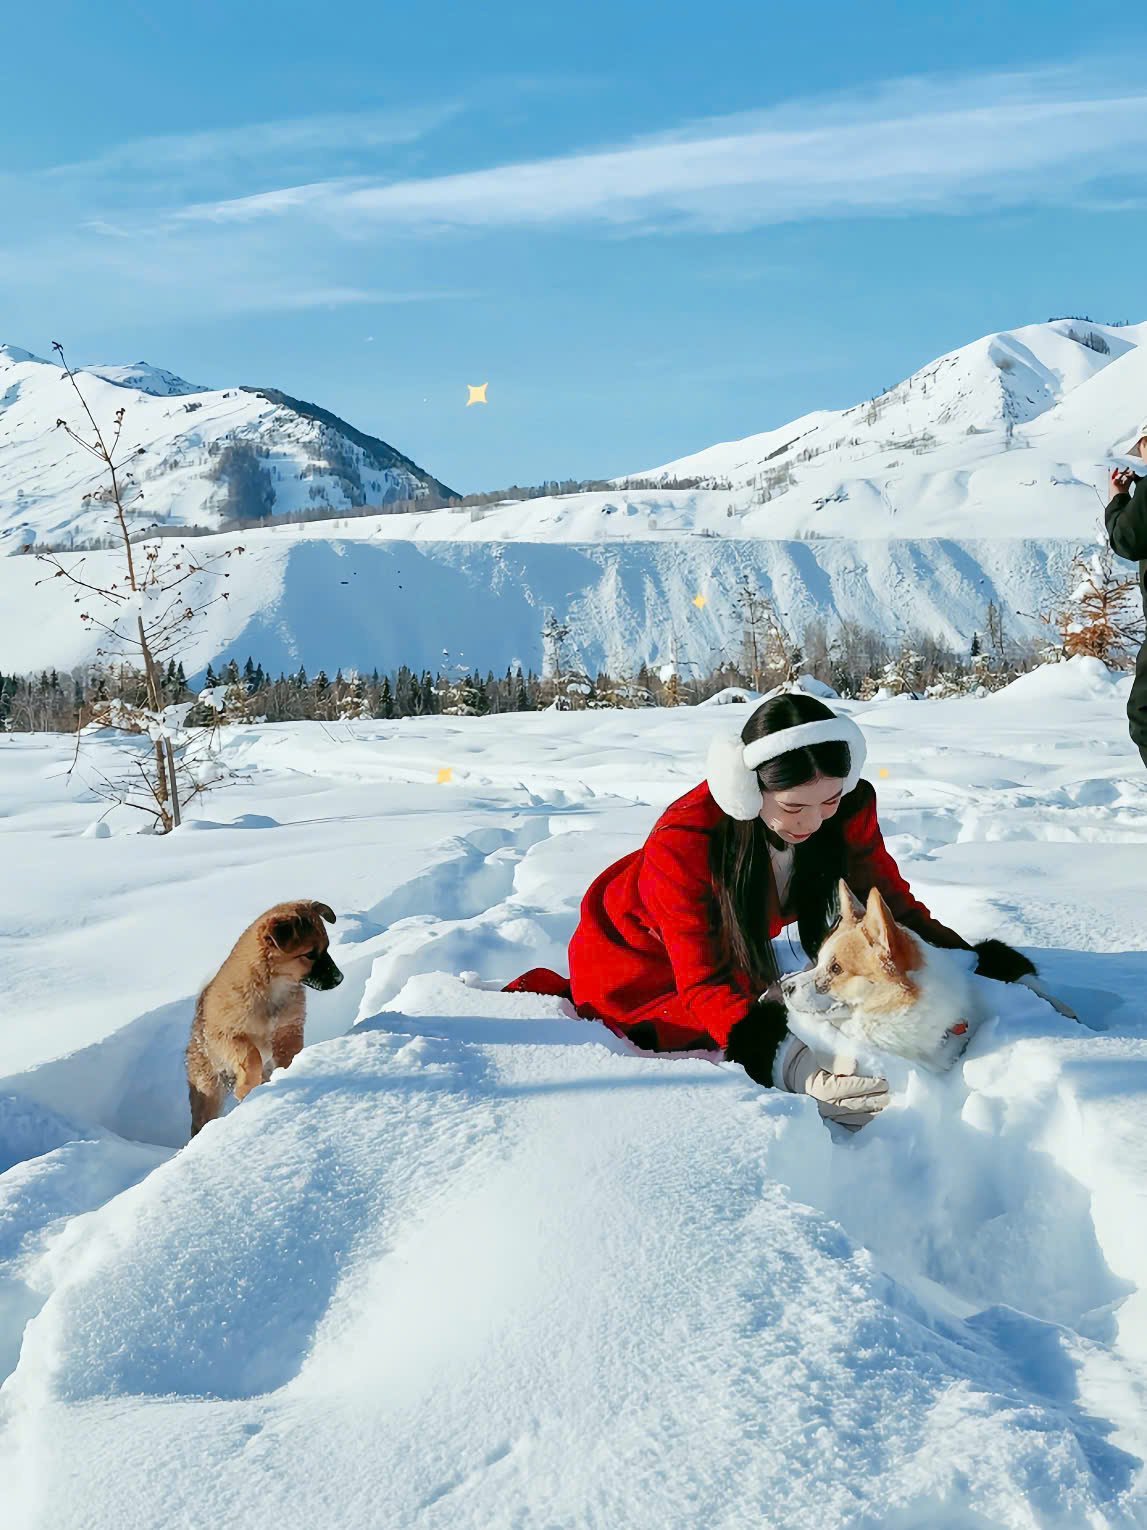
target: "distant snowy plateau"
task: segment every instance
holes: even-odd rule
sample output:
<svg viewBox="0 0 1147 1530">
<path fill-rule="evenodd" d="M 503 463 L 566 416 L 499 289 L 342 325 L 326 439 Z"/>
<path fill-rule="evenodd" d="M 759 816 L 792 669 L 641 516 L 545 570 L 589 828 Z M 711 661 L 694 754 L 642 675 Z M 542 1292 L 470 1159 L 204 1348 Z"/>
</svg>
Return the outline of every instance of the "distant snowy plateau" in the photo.
<svg viewBox="0 0 1147 1530">
<path fill-rule="evenodd" d="M 541 626 L 547 609 L 569 624 L 571 645 L 586 668 L 619 670 L 670 658 L 707 670 L 736 647 L 735 587 L 745 573 L 771 594 L 795 636 L 812 621 L 854 620 L 892 636 L 923 630 L 964 646 L 993 600 L 1016 635 L 1037 629 L 1034 613 L 1062 595 L 1073 554 L 1099 539 L 1108 473 L 1147 413 L 1147 324 L 1116 326 L 1066 318 L 984 337 L 927 365 L 883 395 L 840 411 L 817 411 L 776 429 L 632 474 L 661 484 L 697 479 L 701 486 L 583 493 L 487 507 L 339 518 L 338 511 L 451 492 L 384 442 L 274 390 L 202 389 L 149 365 L 88 368 L 80 379 L 101 422 L 125 406 L 127 439 L 140 443 L 141 523 L 218 525 L 236 500 L 219 465 L 228 450 L 253 448 L 265 503 L 276 515 L 329 506 L 331 519 L 204 538 L 201 549 L 242 541 L 246 553 L 232 569 L 229 600 L 212 608 L 183 659 L 190 675 L 212 661 L 254 655 L 266 668 L 437 667 L 443 652 L 473 668 L 541 667 Z M 75 417 L 77 404 L 58 366 L 12 347 L 0 347 L 0 554 L 0 620 L 0 669 L 70 667 L 91 658 L 95 647 L 63 586 L 36 585 L 45 573 L 23 546 L 103 534 L 106 508 L 82 500 L 99 482 L 97 465 L 56 428 L 57 417 Z M 96 553 L 87 568 L 97 574 L 111 554 Z"/>
</svg>

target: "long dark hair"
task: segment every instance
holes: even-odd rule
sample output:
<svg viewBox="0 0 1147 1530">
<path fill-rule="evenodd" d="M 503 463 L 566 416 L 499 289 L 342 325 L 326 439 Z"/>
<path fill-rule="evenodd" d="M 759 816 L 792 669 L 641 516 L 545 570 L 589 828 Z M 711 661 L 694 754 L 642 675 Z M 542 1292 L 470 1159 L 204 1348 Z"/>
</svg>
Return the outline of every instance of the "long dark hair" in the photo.
<svg viewBox="0 0 1147 1530">
<path fill-rule="evenodd" d="M 758 818 L 745 822 L 724 815 L 711 834 L 709 862 L 716 907 L 717 936 L 727 960 L 748 976 L 755 987 L 766 988 L 779 974 L 768 929 L 768 903 L 772 887 L 768 847 L 787 848 Z M 842 814 L 826 820 L 808 840 L 795 846 L 789 901 L 796 909 L 800 943 L 809 956 L 815 956 L 826 934 L 838 917 L 837 886 L 846 869 Z M 834 741 L 796 748 L 760 765 L 756 773 L 762 792 L 786 791 L 820 776 L 847 778 L 852 763 L 847 743 Z M 777 695 L 754 709 L 740 735 L 744 744 L 801 724 L 833 719 L 834 714 L 819 700 L 800 692 Z"/>
</svg>

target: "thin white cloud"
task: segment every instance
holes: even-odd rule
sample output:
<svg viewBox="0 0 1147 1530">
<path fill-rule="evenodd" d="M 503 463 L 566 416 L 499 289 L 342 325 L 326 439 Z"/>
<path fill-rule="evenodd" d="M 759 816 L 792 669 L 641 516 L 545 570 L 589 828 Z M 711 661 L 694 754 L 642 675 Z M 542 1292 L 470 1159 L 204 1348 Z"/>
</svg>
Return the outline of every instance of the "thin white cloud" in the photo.
<svg viewBox="0 0 1147 1530">
<path fill-rule="evenodd" d="M 352 306 L 391 305 L 470 299 L 479 295 L 476 291 L 465 289 L 391 291 L 345 286 L 294 289 L 285 286 L 273 287 L 250 293 L 243 304 L 244 308 L 282 311 Z"/>
<path fill-rule="evenodd" d="M 38 173 L 49 179 L 97 176 L 115 177 L 126 172 L 170 173 L 174 171 L 280 161 L 298 156 L 353 150 L 372 151 L 417 142 L 464 110 L 462 102 L 447 102 L 396 110 L 328 114 L 239 125 L 229 128 L 148 137 L 109 147 L 89 159 L 52 166 Z"/>
<path fill-rule="evenodd" d="M 454 290 L 456 262 L 436 257 L 424 240 L 437 232 L 575 231 L 581 235 L 743 230 L 784 222 L 918 212 L 977 213 L 996 208 L 1055 203 L 1079 208 L 1138 203 L 1147 148 L 1147 88 L 1129 61 L 1118 93 L 1106 94 L 1105 73 L 1086 63 L 1058 71 L 902 80 L 874 88 L 796 100 L 776 108 L 681 124 L 672 130 L 573 154 L 431 177 L 378 171 L 396 157 L 370 148 L 419 136 L 460 109 L 453 104 L 407 113 L 354 113 L 144 140 L 53 171 L 0 175 L 0 189 L 13 233 L 0 264 L 0 298 L 24 310 L 34 300 L 55 315 L 61 304 L 98 301 L 101 312 L 187 317 L 447 300 L 478 295 Z"/>
<path fill-rule="evenodd" d="M 367 228 L 406 230 L 605 224 L 647 230 L 683 228 L 721 231 L 810 218 L 930 209 L 951 211 L 1065 200 L 1088 183 L 1125 175 L 1139 182 L 1147 140 L 1147 87 L 1136 87 L 1132 70 L 1121 93 L 1089 87 L 1087 71 L 1063 70 L 958 79 L 897 81 L 865 95 L 854 93 L 710 121 L 617 148 L 456 174 L 390 182 L 331 180 L 190 206 L 175 214 L 179 221 L 236 225 L 296 214 L 347 234 Z"/>
</svg>

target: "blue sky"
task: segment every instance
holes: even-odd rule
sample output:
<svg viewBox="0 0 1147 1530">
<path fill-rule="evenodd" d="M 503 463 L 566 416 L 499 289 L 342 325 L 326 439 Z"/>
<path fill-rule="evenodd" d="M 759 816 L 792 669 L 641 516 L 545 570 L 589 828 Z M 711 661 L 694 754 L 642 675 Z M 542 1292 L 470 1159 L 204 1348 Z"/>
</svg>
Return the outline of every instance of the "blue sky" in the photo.
<svg viewBox="0 0 1147 1530">
<path fill-rule="evenodd" d="M 394 4 L 121 0 L 112 8 L 68 0 L 8 15 L 0 119 L 0 337 L 44 355 L 58 338 L 76 362 L 149 360 L 205 384 L 266 383 L 333 409 L 463 491 L 547 478 L 632 473 L 717 442 L 769 428 L 811 408 L 843 406 L 879 390 L 933 357 L 989 331 L 1077 311 L 1102 319 L 1147 319 L 1147 83 L 1139 8 L 1109 4 L 1081 29 L 1082 8 L 1068 3 L 767 5 L 638 0 Z M 488 405 L 465 408 L 466 384 L 489 381 Z"/>
</svg>

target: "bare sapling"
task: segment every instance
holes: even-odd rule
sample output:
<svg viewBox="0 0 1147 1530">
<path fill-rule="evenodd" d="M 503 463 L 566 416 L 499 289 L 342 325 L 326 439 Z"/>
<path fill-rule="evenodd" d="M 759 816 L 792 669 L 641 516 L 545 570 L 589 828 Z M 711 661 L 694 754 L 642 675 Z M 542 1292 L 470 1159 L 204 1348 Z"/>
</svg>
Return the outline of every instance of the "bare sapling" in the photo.
<svg viewBox="0 0 1147 1530">
<path fill-rule="evenodd" d="M 201 594 L 204 582 L 227 580 L 229 572 L 220 566 L 244 550 L 240 545 L 201 556 L 167 539 L 132 541 L 128 521 L 144 497 L 132 467 L 146 448 L 123 444 L 126 409 L 120 406 L 107 433 L 100 427 L 58 342 L 52 345 L 87 420 L 87 434 L 60 417 L 56 426 L 100 464 L 102 483 L 83 497 L 86 504 L 106 505 L 122 564 L 89 572 L 88 557 L 49 552 L 38 559 L 74 588 L 73 603 L 82 607 L 78 617 L 88 630 L 99 634 L 98 659 L 126 664 L 138 672 L 140 683 L 137 699 L 124 695 L 95 703 L 78 716 L 73 770 L 79 761 L 85 728 L 107 728 L 149 739 L 150 749 L 143 758 L 133 750 L 123 774 L 114 776 L 95 769 L 93 788 L 110 803 L 138 808 L 151 816 L 155 832 L 165 833 L 180 825 L 183 808 L 196 796 L 223 778 L 213 745 L 216 722 L 200 728 L 186 726 L 191 703 L 165 705 L 161 670 L 188 642 L 200 617 L 212 606 L 229 598 L 225 588 Z"/>
</svg>

